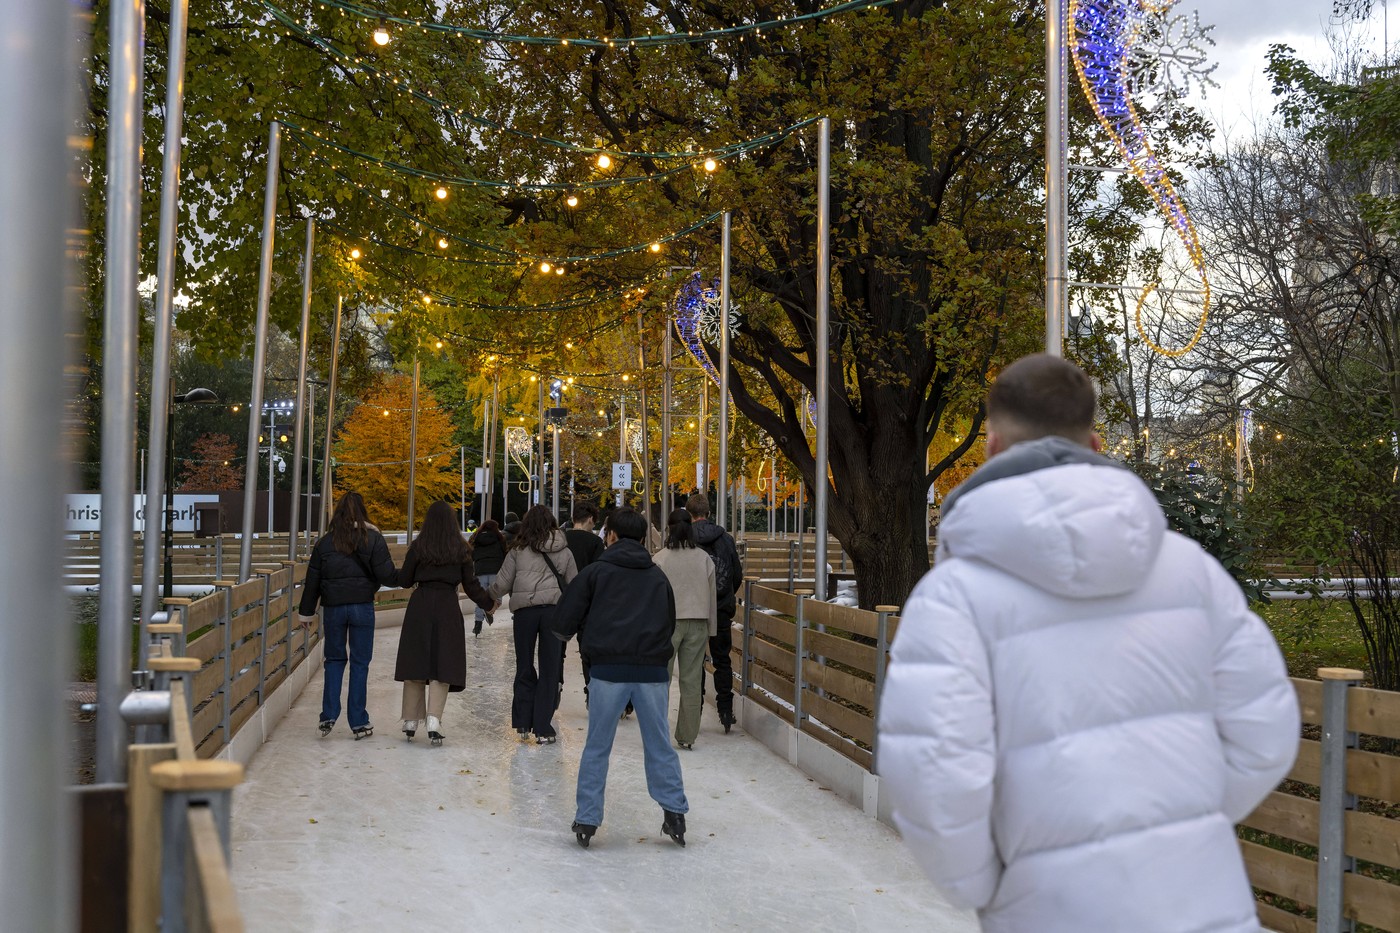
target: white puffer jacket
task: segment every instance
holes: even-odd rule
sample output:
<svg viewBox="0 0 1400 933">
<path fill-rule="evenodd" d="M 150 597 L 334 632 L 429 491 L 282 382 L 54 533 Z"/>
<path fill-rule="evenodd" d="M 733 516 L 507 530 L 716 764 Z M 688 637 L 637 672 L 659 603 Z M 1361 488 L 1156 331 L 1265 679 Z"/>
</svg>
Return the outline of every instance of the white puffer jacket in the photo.
<svg viewBox="0 0 1400 933">
<path fill-rule="evenodd" d="M 1298 745 L 1299 713 L 1278 646 L 1223 568 L 1187 538 L 1166 530 L 1164 516 L 1147 487 L 1127 469 L 1073 462 L 994 480 L 963 494 L 939 528 L 939 560 L 910 597 L 898 631 L 881 705 L 879 771 L 893 801 L 895 823 L 919 862 L 952 903 L 978 910 L 983 930 L 995 933 L 1187 933 L 1260 929 L 1233 828 L 1288 772 Z"/>
</svg>

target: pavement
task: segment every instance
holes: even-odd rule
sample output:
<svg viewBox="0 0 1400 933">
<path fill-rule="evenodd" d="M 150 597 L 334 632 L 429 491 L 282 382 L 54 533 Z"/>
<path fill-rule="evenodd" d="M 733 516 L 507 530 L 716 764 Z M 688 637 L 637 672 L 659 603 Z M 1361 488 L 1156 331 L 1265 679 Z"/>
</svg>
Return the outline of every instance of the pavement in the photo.
<svg viewBox="0 0 1400 933">
<path fill-rule="evenodd" d="M 449 698 L 444 718 L 445 745 L 431 748 L 424 732 L 405 742 L 398 719 L 401 685 L 392 680 L 400 613 L 381 613 L 370 674 L 368 707 L 376 734 L 355 742 L 343 718 L 325 740 L 316 733 L 323 677 L 318 673 L 250 765 L 245 783 L 235 791 L 232 824 L 233 876 L 248 931 L 545 930 L 653 931 L 770 930 L 975 933 L 974 916 L 949 907 L 926 881 L 892 830 L 865 815 L 740 731 L 725 735 L 709 705 L 694 750 L 680 752 L 690 809 L 685 849 L 661 835 L 661 809 L 647 796 L 636 721 L 620 722 L 609 777 L 605 820 L 590 849 L 579 848 L 570 832 L 577 768 L 586 730 L 581 671 L 571 643 L 555 746 L 521 742 L 509 725 L 509 702 L 514 663 L 510 613 L 504 608 L 478 639 L 468 634 L 468 687 Z"/>
</svg>

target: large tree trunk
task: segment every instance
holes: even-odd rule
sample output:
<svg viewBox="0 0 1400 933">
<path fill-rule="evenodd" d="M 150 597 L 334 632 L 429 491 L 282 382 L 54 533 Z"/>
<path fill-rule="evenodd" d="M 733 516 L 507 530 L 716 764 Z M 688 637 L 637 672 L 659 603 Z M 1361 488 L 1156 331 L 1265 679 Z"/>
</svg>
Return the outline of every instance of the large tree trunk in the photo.
<svg viewBox="0 0 1400 933">
<path fill-rule="evenodd" d="M 887 463 L 880 474 L 853 475 L 844 480 L 843 497 L 851 517 L 834 530 L 854 562 L 861 608 L 872 609 L 879 604 L 903 606 L 914 586 L 929 568 L 922 511 L 925 501 L 922 463 L 898 469 L 899 464 Z"/>
</svg>

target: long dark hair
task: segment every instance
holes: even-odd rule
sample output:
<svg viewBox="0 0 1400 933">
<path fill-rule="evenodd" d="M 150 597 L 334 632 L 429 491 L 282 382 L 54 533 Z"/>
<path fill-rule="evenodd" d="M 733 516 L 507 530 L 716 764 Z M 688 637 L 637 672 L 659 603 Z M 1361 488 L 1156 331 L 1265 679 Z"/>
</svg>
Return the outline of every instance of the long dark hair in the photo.
<svg viewBox="0 0 1400 933">
<path fill-rule="evenodd" d="M 469 544 L 473 547 L 475 547 L 480 536 L 484 531 L 490 531 L 494 533 L 497 538 L 503 538 L 499 524 L 493 519 L 487 519 L 473 532 L 469 539 Z"/>
<path fill-rule="evenodd" d="M 330 521 L 328 532 L 335 550 L 343 554 L 354 554 L 367 539 L 369 521 L 362 497 L 358 492 L 350 491 L 342 495 Z"/>
<path fill-rule="evenodd" d="M 424 518 L 421 528 L 410 549 L 414 551 L 421 563 L 433 565 L 459 565 L 468 559 L 469 552 L 457 526 L 455 509 L 446 500 L 438 500 L 430 505 Z"/>
<path fill-rule="evenodd" d="M 522 520 L 521 525 L 512 546 L 517 549 L 527 547 L 538 552 L 545 552 L 557 527 L 555 519 L 550 509 L 543 505 L 535 505 L 529 509 Z"/>
<path fill-rule="evenodd" d="M 668 518 L 668 532 L 665 546 L 671 549 L 692 548 L 696 547 L 692 521 L 692 517 L 686 509 L 679 508 L 672 511 Z"/>
</svg>

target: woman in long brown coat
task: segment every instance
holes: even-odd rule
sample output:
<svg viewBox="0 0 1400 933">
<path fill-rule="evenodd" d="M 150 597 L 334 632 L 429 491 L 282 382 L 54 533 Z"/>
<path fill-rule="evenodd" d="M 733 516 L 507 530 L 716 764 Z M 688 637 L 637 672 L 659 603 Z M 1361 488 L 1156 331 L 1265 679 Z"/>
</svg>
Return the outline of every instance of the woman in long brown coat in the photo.
<svg viewBox="0 0 1400 933">
<path fill-rule="evenodd" d="M 466 681 L 465 621 L 456 595 L 459 587 L 480 606 L 491 612 L 495 604 L 475 576 L 469 549 L 458 530 L 452 505 L 440 500 L 429 508 L 418 536 L 410 546 L 397 576 L 400 587 L 416 587 L 404 615 L 394 678 L 404 683 L 402 708 L 403 730 L 409 740 L 415 735 L 419 720 L 426 718 L 426 728 L 433 746 L 440 745 L 443 738 L 441 721 L 448 693 L 463 691 Z"/>
</svg>

